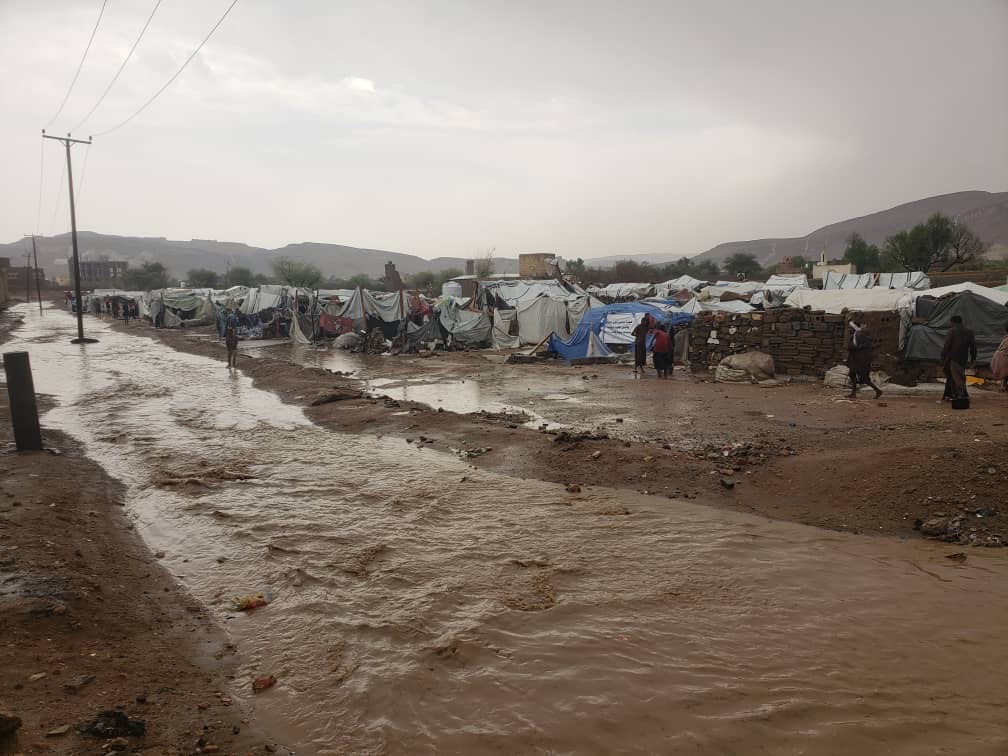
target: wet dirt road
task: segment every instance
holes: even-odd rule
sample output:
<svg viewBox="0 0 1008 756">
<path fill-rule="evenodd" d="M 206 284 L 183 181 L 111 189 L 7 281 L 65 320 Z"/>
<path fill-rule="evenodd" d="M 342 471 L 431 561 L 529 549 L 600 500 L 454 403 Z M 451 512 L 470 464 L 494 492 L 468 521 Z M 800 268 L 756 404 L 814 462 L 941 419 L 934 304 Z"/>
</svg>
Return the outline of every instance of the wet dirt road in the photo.
<svg viewBox="0 0 1008 756">
<path fill-rule="evenodd" d="M 964 564 L 943 558 L 953 549 L 929 543 L 857 538 L 678 502 L 599 489 L 569 495 L 560 486 L 514 479 L 475 470 L 454 457 L 394 440 L 329 432 L 219 363 L 87 321 L 99 344 L 71 346 L 74 320 L 52 309 L 43 318 L 31 313 L 5 350 L 29 349 L 38 390 L 58 399 L 43 421 L 76 436 L 102 465 L 127 485 L 129 509 L 146 539 L 195 596 L 210 606 L 235 639 L 243 657 L 234 693 L 250 701 L 259 723 L 297 753 L 894 753 L 1004 753 L 1008 745 L 1005 705 L 1008 677 L 1003 632 L 1008 616 L 1008 561 L 1000 550 L 971 549 Z M 247 615 L 232 610 L 235 595 L 270 591 L 273 603 Z M 250 680 L 265 673 L 277 676 L 277 686 L 254 697 Z"/>
</svg>

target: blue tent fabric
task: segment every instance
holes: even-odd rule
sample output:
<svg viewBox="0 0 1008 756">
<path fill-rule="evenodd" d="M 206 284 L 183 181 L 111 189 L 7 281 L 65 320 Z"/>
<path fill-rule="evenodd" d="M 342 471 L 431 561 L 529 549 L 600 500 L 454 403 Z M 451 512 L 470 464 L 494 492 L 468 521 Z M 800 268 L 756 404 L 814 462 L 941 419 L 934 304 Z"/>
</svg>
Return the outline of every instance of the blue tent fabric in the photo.
<svg viewBox="0 0 1008 756">
<path fill-rule="evenodd" d="M 567 361 L 592 356 L 604 356 L 612 353 L 601 341 L 600 336 L 606 317 L 612 314 L 645 313 L 649 315 L 664 329 L 693 321 L 693 315 L 689 313 L 669 312 L 661 308 L 639 302 L 624 302 L 592 308 L 586 312 L 569 338 L 565 341 L 552 334 L 548 344 L 549 351 L 557 354 Z M 654 337 L 648 337 L 649 350 Z"/>
</svg>

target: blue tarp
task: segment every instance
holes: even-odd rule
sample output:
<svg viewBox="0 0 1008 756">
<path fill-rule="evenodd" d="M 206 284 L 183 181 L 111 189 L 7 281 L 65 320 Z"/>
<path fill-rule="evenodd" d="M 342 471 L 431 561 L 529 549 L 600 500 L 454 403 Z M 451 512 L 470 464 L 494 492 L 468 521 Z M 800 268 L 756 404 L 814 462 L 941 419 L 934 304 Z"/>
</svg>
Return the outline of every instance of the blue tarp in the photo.
<svg viewBox="0 0 1008 756">
<path fill-rule="evenodd" d="M 569 338 L 565 341 L 553 334 L 550 338 L 548 346 L 550 351 L 559 355 L 567 361 L 588 357 L 605 356 L 612 353 L 601 340 L 601 332 L 607 316 L 614 314 L 631 314 L 646 313 L 658 322 L 659 326 L 666 329 L 684 323 L 692 322 L 693 314 L 678 312 L 670 312 L 659 307 L 639 302 L 626 302 L 591 308 L 586 312 Z M 648 348 L 654 337 L 648 337 Z"/>
</svg>

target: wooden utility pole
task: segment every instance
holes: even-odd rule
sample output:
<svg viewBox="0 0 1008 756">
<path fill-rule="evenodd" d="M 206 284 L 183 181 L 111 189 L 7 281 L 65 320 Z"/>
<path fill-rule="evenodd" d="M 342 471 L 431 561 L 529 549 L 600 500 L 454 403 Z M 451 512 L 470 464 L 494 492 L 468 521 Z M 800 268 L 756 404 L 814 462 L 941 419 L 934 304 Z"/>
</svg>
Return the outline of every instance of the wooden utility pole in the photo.
<svg viewBox="0 0 1008 756">
<path fill-rule="evenodd" d="M 69 134 L 65 137 L 48 136 L 43 128 L 41 137 L 58 141 L 64 144 L 66 154 L 72 241 L 74 285 L 75 289 L 75 306 L 78 328 L 78 337 L 72 340 L 72 343 L 96 343 L 96 339 L 84 337 L 81 286 L 75 209 L 74 186 L 72 174 L 71 144 L 85 144 L 89 145 L 93 142 L 90 137 L 87 141 L 72 139 Z"/>
</svg>

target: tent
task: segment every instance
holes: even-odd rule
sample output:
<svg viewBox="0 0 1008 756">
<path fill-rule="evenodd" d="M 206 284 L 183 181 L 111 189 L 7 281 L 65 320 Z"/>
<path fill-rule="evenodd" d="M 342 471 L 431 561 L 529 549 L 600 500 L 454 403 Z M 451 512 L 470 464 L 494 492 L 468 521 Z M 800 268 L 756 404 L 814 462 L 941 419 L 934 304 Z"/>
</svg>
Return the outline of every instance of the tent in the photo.
<svg viewBox="0 0 1008 756">
<path fill-rule="evenodd" d="M 917 298 L 914 304 L 915 319 L 924 319 L 927 323 L 910 325 L 904 354 L 907 359 L 928 360 L 939 360 L 952 315 L 961 315 L 964 325 L 975 333 L 979 364 L 987 365 L 1004 336 L 1008 315 L 1008 308 L 972 291 L 967 290 L 960 293 L 940 298 L 921 296 Z"/>
<path fill-rule="evenodd" d="M 741 314 L 754 311 L 755 308 L 747 302 L 740 300 L 734 300 L 722 301 L 718 300 L 702 301 L 698 299 L 692 299 L 683 305 L 680 311 L 692 315 L 702 312 L 713 312 L 722 311 Z"/>
<path fill-rule="evenodd" d="M 960 283 L 925 291 L 914 291 L 908 293 L 907 307 L 910 307 L 911 302 L 922 296 L 927 296 L 938 298 L 951 294 L 969 292 L 1003 305 L 1008 303 L 1008 291 L 1002 291 L 996 288 L 985 287 L 971 282 Z"/>
<path fill-rule="evenodd" d="M 856 311 L 897 311 L 901 300 L 906 297 L 907 291 L 872 288 L 873 289 L 827 290 L 796 289 L 784 300 L 784 306 L 824 311 L 828 313 L 839 314 L 845 310 Z"/>
<path fill-rule="evenodd" d="M 667 298 L 680 290 L 697 291 L 707 283 L 688 275 L 683 275 L 675 278 L 655 285 L 655 290 L 656 296 L 663 298 Z"/>
<path fill-rule="evenodd" d="M 613 299 L 618 298 L 627 298 L 634 297 L 639 299 L 648 295 L 654 287 L 649 283 L 614 283 L 603 287 L 589 287 L 589 293 L 602 297 Z"/>
<path fill-rule="evenodd" d="M 650 315 L 663 328 L 691 322 L 693 318 L 691 314 L 679 311 L 669 306 L 661 307 L 655 304 L 638 302 L 627 302 L 593 307 L 587 311 L 570 337 L 565 340 L 554 333 L 550 338 L 549 349 L 568 360 L 588 356 L 603 356 L 608 353 L 608 344 L 633 344 L 632 330 L 646 315 Z"/>
<path fill-rule="evenodd" d="M 466 308 L 469 298 L 457 299 L 448 296 L 441 302 L 439 317 L 440 323 L 444 331 L 451 336 L 452 341 L 472 345 L 486 344 L 491 341 L 492 333 L 492 323 L 489 317 L 483 312 L 475 312 Z"/>
<path fill-rule="evenodd" d="M 876 273 L 854 274 L 844 274 L 828 271 L 823 281 L 823 290 L 840 289 L 862 289 L 873 288 L 926 290 L 930 288 L 930 280 L 924 272 Z"/>
</svg>

